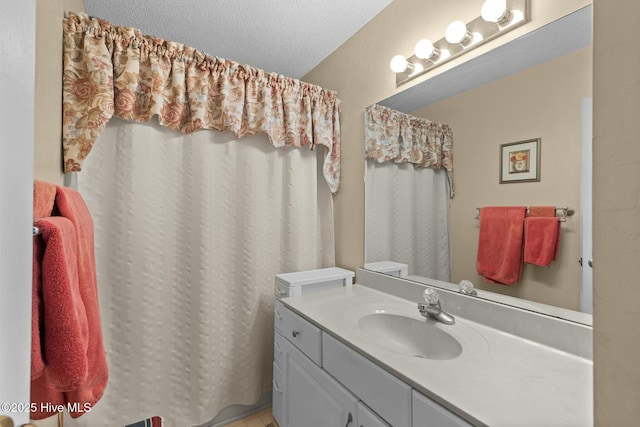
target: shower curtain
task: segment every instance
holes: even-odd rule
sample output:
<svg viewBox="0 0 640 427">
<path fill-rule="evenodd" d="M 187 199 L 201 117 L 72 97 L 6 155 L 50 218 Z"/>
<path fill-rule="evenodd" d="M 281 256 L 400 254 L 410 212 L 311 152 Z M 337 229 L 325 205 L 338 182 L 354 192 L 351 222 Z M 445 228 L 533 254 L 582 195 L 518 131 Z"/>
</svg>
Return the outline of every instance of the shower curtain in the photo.
<svg viewBox="0 0 640 427">
<path fill-rule="evenodd" d="M 231 404 L 252 404 L 271 389 L 272 364 L 274 277 L 276 273 L 334 266 L 332 203 L 329 187 L 322 177 L 322 152 L 294 148 L 273 148 L 264 133 L 241 139 L 226 133 L 206 131 L 185 135 L 159 126 L 155 120 L 142 124 L 113 119 L 108 123 L 78 176 L 78 186 L 94 218 L 99 294 L 104 335 L 111 379 L 103 399 L 87 414 L 68 423 L 72 426 L 119 426 L 154 415 L 164 416 L 166 426 L 189 426 L 202 424 L 214 418 L 220 410 Z"/>
<path fill-rule="evenodd" d="M 372 159 L 367 159 L 365 207 L 366 216 L 365 223 L 365 258 L 366 262 L 393 261 L 408 264 L 409 274 L 446 281 L 450 281 L 450 254 L 448 212 L 449 194 L 447 177 L 445 169 L 416 168 L 410 163 L 380 163 Z"/>
</svg>

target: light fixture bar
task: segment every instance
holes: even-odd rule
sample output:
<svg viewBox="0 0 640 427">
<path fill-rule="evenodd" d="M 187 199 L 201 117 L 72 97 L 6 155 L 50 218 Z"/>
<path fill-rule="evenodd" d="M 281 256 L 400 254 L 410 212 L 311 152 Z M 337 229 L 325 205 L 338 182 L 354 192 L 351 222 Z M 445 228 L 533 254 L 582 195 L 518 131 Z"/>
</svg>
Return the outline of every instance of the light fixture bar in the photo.
<svg viewBox="0 0 640 427">
<path fill-rule="evenodd" d="M 408 68 L 404 71 L 396 73 L 396 86 L 399 86 L 467 52 L 530 21 L 530 0 L 507 0 L 508 19 L 503 19 L 498 22 L 487 22 L 481 16 L 466 24 L 466 28 L 472 38 L 461 43 L 449 43 L 445 37 L 433 43 L 434 51 L 442 53 L 436 58 L 420 58 L 414 54 L 406 60 L 417 68 Z"/>
</svg>

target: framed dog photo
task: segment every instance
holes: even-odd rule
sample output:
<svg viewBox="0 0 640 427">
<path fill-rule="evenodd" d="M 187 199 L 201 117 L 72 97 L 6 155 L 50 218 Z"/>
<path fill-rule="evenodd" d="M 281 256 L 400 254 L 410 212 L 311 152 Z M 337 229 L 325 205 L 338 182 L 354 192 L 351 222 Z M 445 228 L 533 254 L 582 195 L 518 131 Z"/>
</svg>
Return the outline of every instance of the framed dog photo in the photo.
<svg viewBox="0 0 640 427">
<path fill-rule="evenodd" d="M 509 143 L 500 145 L 500 184 L 504 183 L 531 182 L 540 181 L 540 146 L 541 138 Z"/>
</svg>

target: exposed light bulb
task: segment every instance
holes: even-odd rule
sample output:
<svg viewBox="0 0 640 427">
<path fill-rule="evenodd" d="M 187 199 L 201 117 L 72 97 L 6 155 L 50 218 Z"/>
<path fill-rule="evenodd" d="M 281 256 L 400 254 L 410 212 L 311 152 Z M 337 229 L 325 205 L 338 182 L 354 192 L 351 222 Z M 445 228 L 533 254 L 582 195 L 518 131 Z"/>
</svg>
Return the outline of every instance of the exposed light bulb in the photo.
<svg viewBox="0 0 640 427">
<path fill-rule="evenodd" d="M 418 74 L 424 71 L 424 68 L 422 64 L 418 63 L 413 63 L 415 64 L 410 64 L 411 74 L 413 76 Z"/>
<path fill-rule="evenodd" d="M 442 62 L 452 56 L 449 50 L 447 49 L 442 49 L 440 53 L 440 58 Z"/>
<path fill-rule="evenodd" d="M 433 44 L 430 39 L 420 39 L 416 44 L 414 50 L 415 56 L 421 59 L 426 59 L 435 60 L 439 55 L 439 51 Z"/>
<path fill-rule="evenodd" d="M 510 25 L 523 21 L 525 19 L 523 11 L 519 10 L 512 10 L 510 14 L 514 16 L 513 17 L 510 23 Z"/>
<path fill-rule="evenodd" d="M 450 23 L 447 27 L 445 33 L 445 38 L 449 43 L 456 44 L 462 44 L 465 40 L 469 38 L 469 33 L 467 30 L 466 24 L 463 21 L 457 20 Z"/>
<path fill-rule="evenodd" d="M 484 38 L 482 34 L 478 32 L 474 32 L 473 34 L 472 32 L 472 39 L 470 43 L 470 45 L 473 45 L 482 42 Z"/>
<path fill-rule="evenodd" d="M 406 58 L 402 55 L 398 54 L 400 55 L 396 55 L 391 59 L 390 64 L 390 66 L 391 70 L 395 73 L 401 73 L 405 71 L 409 68 L 409 63 Z"/>
<path fill-rule="evenodd" d="M 481 15 L 482 19 L 488 22 L 497 23 L 503 23 L 510 18 L 510 12 L 507 6 L 506 0 L 486 0 L 483 4 L 481 11 Z"/>
</svg>

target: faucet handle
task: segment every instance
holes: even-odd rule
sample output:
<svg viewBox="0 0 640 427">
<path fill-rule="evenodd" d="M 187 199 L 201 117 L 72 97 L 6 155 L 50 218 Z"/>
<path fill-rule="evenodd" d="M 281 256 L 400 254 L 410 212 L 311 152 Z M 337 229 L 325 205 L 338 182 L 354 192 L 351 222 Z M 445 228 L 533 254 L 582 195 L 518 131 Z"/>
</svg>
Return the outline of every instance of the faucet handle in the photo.
<svg viewBox="0 0 640 427">
<path fill-rule="evenodd" d="M 472 282 L 468 280 L 462 280 L 458 285 L 459 288 L 459 292 L 465 294 L 474 296 L 478 294 L 477 293 Z"/>
<path fill-rule="evenodd" d="M 439 302 L 439 295 L 437 291 L 431 288 L 426 288 L 423 293 L 423 297 L 426 302 L 431 305 L 437 305 Z"/>
</svg>

